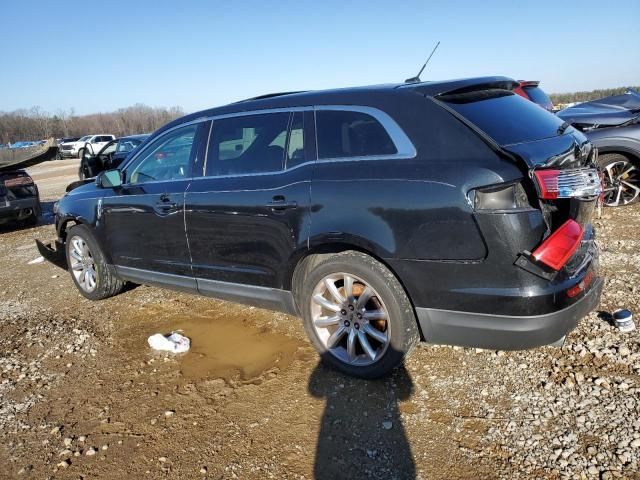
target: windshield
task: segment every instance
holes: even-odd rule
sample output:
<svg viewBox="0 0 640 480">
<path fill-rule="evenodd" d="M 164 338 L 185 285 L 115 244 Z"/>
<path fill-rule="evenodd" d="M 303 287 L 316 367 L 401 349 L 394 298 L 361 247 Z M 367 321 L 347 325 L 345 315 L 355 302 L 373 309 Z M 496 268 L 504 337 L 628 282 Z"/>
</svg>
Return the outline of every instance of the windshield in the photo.
<svg viewBox="0 0 640 480">
<path fill-rule="evenodd" d="M 444 101 L 447 105 L 483 131 L 502 146 L 532 141 L 556 136 L 562 133 L 563 120 L 541 108 L 536 104 L 510 91 L 495 89 L 439 96 L 439 100 Z"/>
<path fill-rule="evenodd" d="M 78 141 L 80 142 L 81 141 L 85 141 L 89 139 L 90 137 L 91 139 L 91 135 L 89 135 L 81 137 Z"/>
</svg>

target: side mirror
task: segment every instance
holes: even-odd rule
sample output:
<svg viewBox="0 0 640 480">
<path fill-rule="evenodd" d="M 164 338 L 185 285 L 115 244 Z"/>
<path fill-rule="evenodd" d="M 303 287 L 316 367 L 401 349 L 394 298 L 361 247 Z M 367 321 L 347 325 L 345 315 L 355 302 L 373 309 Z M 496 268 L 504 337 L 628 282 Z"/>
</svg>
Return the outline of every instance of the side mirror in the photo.
<svg viewBox="0 0 640 480">
<path fill-rule="evenodd" d="M 114 188 L 118 187 L 122 185 L 122 176 L 120 170 L 109 170 L 100 173 L 96 178 L 96 185 L 102 188 Z"/>
</svg>

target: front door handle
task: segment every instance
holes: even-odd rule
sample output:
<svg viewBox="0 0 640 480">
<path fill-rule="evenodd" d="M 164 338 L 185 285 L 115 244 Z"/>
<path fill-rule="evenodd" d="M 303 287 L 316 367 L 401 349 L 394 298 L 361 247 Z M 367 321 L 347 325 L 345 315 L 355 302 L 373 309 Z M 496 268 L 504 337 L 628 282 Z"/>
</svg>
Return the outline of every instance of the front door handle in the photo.
<svg viewBox="0 0 640 480">
<path fill-rule="evenodd" d="M 292 209 L 297 208 L 297 201 L 288 201 L 282 196 L 274 196 L 272 201 L 266 204 L 267 207 L 276 210 L 280 210 Z"/>
</svg>

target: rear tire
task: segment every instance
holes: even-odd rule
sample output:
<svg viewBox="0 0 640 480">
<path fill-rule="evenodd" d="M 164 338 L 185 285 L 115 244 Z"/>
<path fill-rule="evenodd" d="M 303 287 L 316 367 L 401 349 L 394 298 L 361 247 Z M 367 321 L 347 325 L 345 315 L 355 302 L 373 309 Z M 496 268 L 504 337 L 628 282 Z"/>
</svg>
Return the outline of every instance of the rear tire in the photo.
<svg viewBox="0 0 640 480">
<path fill-rule="evenodd" d="M 301 268 L 305 269 L 296 275 L 296 295 L 307 334 L 324 362 L 349 375 L 367 379 L 377 378 L 385 375 L 401 364 L 405 357 L 419 341 L 419 332 L 413 308 L 402 285 L 388 268 L 368 255 L 353 250 L 330 256 L 317 262 L 303 262 Z"/>
<path fill-rule="evenodd" d="M 73 280 L 80 293 L 85 297 L 91 300 L 101 300 L 118 294 L 124 286 L 124 282 L 116 276 L 111 267 L 107 264 L 103 253 L 94 238 L 89 228 L 84 225 L 75 225 L 67 231 L 66 252 L 68 269 Z"/>
<path fill-rule="evenodd" d="M 604 174 L 604 205 L 609 207 L 630 205 L 636 203 L 640 198 L 640 166 L 636 165 L 626 155 L 615 153 L 602 154 L 598 158 L 598 163 Z"/>
</svg>

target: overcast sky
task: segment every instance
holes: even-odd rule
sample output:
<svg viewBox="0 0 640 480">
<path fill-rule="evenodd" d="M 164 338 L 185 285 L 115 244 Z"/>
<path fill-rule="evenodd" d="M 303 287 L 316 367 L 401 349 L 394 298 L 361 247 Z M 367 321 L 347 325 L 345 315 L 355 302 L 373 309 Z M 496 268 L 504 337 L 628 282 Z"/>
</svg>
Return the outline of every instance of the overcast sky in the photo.
<svg viewBox="0 0 640 480">
<path fill-rule="evenodd" d="M 189 112 L 269 92 L 314 89 L 397 82 L 415 75 L 438 39 L 442 42 L 422 78 L 431 80 L 486 75 L 505 75 L 520 79 L 542 80 L 541 86 L 550 93 L 640 84 L 640 1 L 523 1 L 349 1 L 345 0 L 285 1 L 107 1 L 99 5 L 84 1 L 55 2 L 22 0 L 4 2 L 0 10 L 0 112 L 37 106 L 52 113 L 73 108 L 77 114 L 108 111 L 142 102 L 151 106 L 181 106 Z"/>
</svg>

